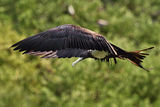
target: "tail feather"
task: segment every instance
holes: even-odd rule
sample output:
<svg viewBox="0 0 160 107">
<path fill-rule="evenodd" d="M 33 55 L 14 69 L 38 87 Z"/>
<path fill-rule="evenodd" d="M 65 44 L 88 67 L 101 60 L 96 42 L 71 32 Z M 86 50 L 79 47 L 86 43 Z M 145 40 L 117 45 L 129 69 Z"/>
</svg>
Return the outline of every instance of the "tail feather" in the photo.
<svg viewBox="0 0 160 107">
<path fill-rule="evenodd" d="M 143 59 L 147 56 L 145 55 L 150 55 L 147 53 L 143 53 L 141 52 L 146 51 L 154 48 L 155 47 L 151 47 L 149 48 L 137 51 L 131 52 L 126 52 L 126 54 L 122 56 L 125 58 L 127 58 L 130 62 L 143 69 L 147 71 L 149 71 L 149 70 L 143 67 L 141 63 L 143 62 Z"/>
<path fill-rule="evenodd" d="M 149 70 L 143 67 L 142 64 L 144 58 L 148 55 L 150 55 L 148 53 L 144 53 L 144 51 L 150 50 L 154 48 L 155 47 L 152 47 L 141 50 L 136 51 L 128 52 L 112 44 L 112 45 L 115 49 L 117 52 L 118 56 L 117 57 L 121 59 L 127 59 L 132 63 L 141 68 L 147 71 L 149 71 Z"/>
<path fill-rule="evenodd" d="M 142 53 L 136 52 L 127 52 L 126 55 L 122 56 L 125 58 L 126 58 L 132 63 L 139 67 L 145 69 L 143 70 L 150 71 L 146 69 L 142 66 L 141 62 L 142 64 L 143 60 L 146 56 L 143 54 L 142 56 Z"/>
</svg>

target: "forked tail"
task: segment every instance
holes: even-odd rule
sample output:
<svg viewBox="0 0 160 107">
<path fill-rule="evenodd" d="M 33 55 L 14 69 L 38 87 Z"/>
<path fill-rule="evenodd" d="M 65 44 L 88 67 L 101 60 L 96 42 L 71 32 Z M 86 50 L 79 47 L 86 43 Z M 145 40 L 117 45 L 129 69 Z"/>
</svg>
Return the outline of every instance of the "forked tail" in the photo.
<svg viewBox="0 0 160 107">
<path fill-rule="evenodd" d="M 112 44 L 112 45 L 116 51 L 117 51 L 118 55 L 117 57 L 121 59 L 127 59 L 132 63 L 141 68 L 147 71 L 150 71 L 146 69 L 142 66 L 141 62 L 142 64 L 143 60 L 146 56 L 146 55 L 150 55 L 147 53 L 142 52 L 145 51 L 153 49 L 155 47 L 152 47 L 141 50 L 129 52 L 125 51 L 118 47 Z"/>
</svg>

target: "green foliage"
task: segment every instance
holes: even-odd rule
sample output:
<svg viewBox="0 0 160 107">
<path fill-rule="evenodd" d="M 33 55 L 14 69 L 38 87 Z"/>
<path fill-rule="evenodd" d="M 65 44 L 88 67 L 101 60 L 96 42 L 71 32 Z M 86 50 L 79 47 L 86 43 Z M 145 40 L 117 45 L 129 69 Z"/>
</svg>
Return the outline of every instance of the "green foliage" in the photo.
<svg viewBox="0 0 160 107">
<path fill-rule="evenodd" d="M 73 107 L 78 106 L 82 107 L 86 106 L 105 107 L 136 107 L 159 107 L 160 105 L 160 48 L 160 17 L 159 10 L 160 0 L 81 0 L 23 0 L 0 0 L 0 107 L 45 107 L 62 106 Z M 56 26 L 69 23 L 85 27 L 100 33 L 113 43 L 129 51 L 146 48 L 152 46 L 156 47 L 151 51 L 149 56 L 144 61 L 144 67 L 151 69 L 151 72 L 146 72 L 138 68 L 126 61 L 118 60 L 118 65 L 111 64 L 107 64 L 104 62 L 100 62 L 90 59 L 81 62 L 73 68 L 70 64 L 77 58 L 67 59 L 41 59 L 38 57 L 26 55 L 22 55 L 17 52 L 13 52 L 13 50 L 9 48 L 12 44 L 29 36 Z M 103 19 L 109 22 L 107 26 L 100 27 L 97 23 L 98 19 Z M 68 8 L 69 4 L 73 6 L 75 10 L 75 15 L 69 15 Z"/>
</svg>

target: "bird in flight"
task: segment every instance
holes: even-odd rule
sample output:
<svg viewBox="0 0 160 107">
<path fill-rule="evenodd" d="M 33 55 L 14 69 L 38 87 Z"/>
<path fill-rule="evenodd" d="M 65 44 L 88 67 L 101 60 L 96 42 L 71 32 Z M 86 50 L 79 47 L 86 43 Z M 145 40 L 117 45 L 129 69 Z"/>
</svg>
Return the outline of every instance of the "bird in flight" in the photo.
<svg viewBox="0 0 160 107">
<path fill-rule="evenodd" d="M 111 58 L 113 58 L 116 65 L 116 62 L 117 64 L 116 58 L 123 59 L 127 59 L 134 64 L 139 67 L 145 69 L 143 70 L 149 71 L 143 67 L 141 63 L 143 62 L 142 60 L 144 59 L 146 55 L 150 55 L 147 53 L 145 53 L 141 51 L 146 51 L 152 49 L 153 47 L 137 51 L 133 51 L 129 52 L 124 50 L 117 46 L 111 43 L 101 35 L 95 32 L 88 29 L 82 27 L 69 24 L 65 24 L 67 25 L 61 25 L 56 27 L 40 33 L 33 36 L 29 37 L 14 44 L 10 47 L 15 47 L 14 50 L 19 50 L 19 52 L 23 52 L 23 54 L 28 54 L 33 55 L 40 56 L 43 58 L 64 58 L 79 57 L 76 61 L 72 63 L 72 67 L 73 66 L 77 63 L 87 58 L 92 58 L 98 60 L 109 62 Z"/>
</svg>

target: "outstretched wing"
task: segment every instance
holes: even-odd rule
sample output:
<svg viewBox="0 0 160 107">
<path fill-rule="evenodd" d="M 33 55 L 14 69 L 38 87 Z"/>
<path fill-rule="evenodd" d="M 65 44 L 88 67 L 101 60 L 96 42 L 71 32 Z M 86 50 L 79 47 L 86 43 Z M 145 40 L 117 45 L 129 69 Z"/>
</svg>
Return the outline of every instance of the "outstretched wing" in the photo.
<svg viewBox="0 0 160 107">
<path fill-rule="evenodd" d="M 71 49 L 73 50 L 69 52 L 77 52 L 78 48 L 80 50 L 98 50 L 103 51 L 101 50 L 107 51 L 113 55 L 116 55 L 116 53 L 114 49 L 106 39 L 102 36 L 101 35 L 89 30 L 78 26 L 70 25 L 62 25 L 55 28 L 50 29 L 44 32 L 42 32 L 36 35 L 29 37 L 14 44 L 12 47 L 15 47 L 14 50 L 24 51 L 24 53 L 30 53 L 41 52 L 41 54 L 47 52 L 51 51 L 54 52 L 58 51 L 61 52 L 62 52 L 63 49 L 63 53 L 66 49 Z M 42 54 L 44 55 L 46 54 Z M 60 50 L 62 51 L 59 51 Z M 68 50 L 67 51 L 68 53 Z"/>
</svg>

